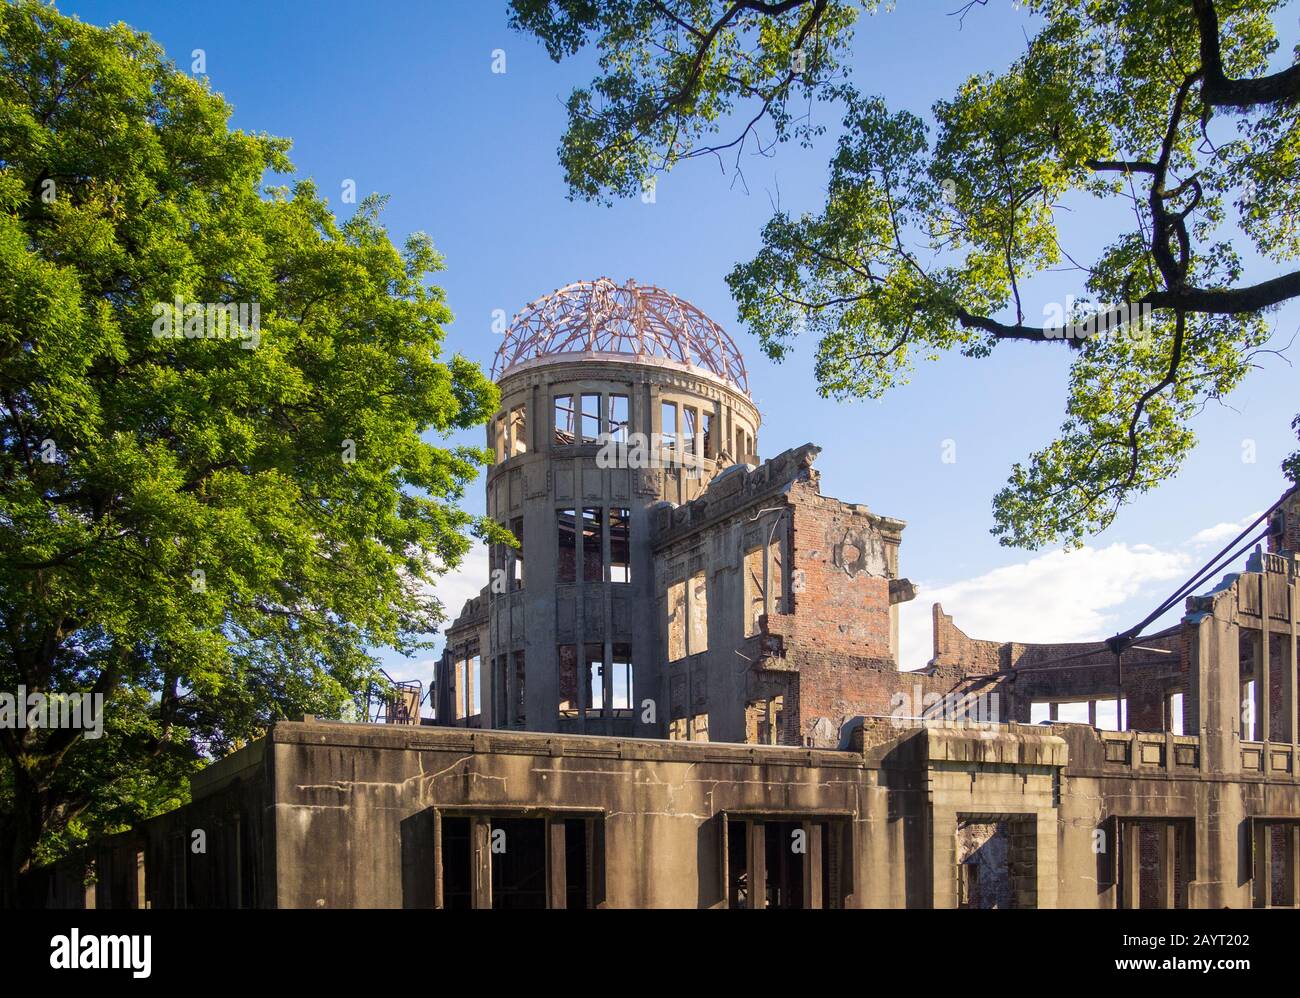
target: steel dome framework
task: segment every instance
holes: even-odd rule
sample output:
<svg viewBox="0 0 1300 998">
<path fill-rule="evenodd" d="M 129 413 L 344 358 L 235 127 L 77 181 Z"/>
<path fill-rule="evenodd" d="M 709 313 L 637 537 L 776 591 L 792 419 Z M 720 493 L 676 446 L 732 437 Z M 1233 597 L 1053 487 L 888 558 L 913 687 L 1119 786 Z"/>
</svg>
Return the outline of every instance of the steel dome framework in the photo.
<svg viewBox="0 0 1300 998">
<path fill-rule="evenodd" d="M 747 373 L 742 356 L 730 336 L 721 327 L 692 304 L 654 285 L 641 285 L 629 279 L 623 286 L 604 276 L 596 280 L 572 283 L 526 305 L 513 320 L 493 361 L 492 374 L 496 380 L 517 365 L 538 358 L 571 354 L 608 354 L 665 359 L 692 368 L 701 368 L 748 395 Z"/>
</svg>

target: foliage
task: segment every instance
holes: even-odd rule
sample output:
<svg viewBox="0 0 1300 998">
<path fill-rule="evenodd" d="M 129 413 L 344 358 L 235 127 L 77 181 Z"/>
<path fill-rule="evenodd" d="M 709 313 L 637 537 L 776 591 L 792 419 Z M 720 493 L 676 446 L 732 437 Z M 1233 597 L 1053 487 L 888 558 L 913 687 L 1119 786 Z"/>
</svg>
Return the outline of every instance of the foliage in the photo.
<svg viewBox="0 0 1300 998">
<path fill-rule="evenodd" d="M 291 171 L 286 140 L 229 129 L 230 108 L 205 82 L 178 71 L 154 42 L 124 26 L 96 29 L 35 2 L 0 8 L 0 590 L 0 690 L 95 692 L 106 697 L 106 735 L 90 740 L 71 730 L 0 729 L 0 836 L 12 876 L 92 831 L 117 827 L 176 803 L 193 768 L 255 736 L 275 719 L 310 713 L 333 716 L 374 678 L 373 646 L 418 651 L 444 616 L 431 584 L 466 553 L 473 534 L 495 534 L 457 507 L 485 453 L 423 440 L 480 424 L 496 406 L 496 388 L 462 356 L 442 357 L 443 326 L 450 318 L 442 291 L 426 282 L 441 262 L 428 237 L 418 234 L 394 247 L 380 221 L 382 198 L 368 198 L 346 222 L 337 220 L 309 181 L 266 189 L 264 175 Z M 163 304 L 244 304 L 248 321 L 236 337 L 186 322 L 182 336 L 162 336 Z"/>
<path fill-rule="evenodd" d="M 1266 350 L 1268 313 L 1300 293 L 1300 271 L 1272 272 L 1300 254 L 1300 63 L 1275 72 L 1277 0 L 1037 0 L 1027 6 L 1038 30 L 1007 69 L 970 78 L 924 119 L 854 90 L 841 73 L 858 12 L 874 6 L 804 0 L 709 3 L 698 0 L 597 4 L 514 0 L 515 25 L 540 37 L 557 60 L 593 43 L 600 52 L 600 74 L 592 86 L 574 91 L 561 156 L 573 195 L 588 198 L 626 195 L 646 173 L 664 171 L 691 156 L 744 146 L 765 117 L 772 125 L 770 144 L 813 135 L 810 113 L 793 118 L 793 96 L 838 102 L 846 113 L 821 212 L 796 215 L 778 209 L 763 229 L 761 250 L 727 276 L 742 319 L 771 358 L 781 360 L 800 336 L 815 335 L 818 389 L 833 398 L 874 398 L 907 380 L 915 364 L 950 351 L 980 359 L 1007 340 L 1064 351 L 1071 370 L 1064 419 L 1057 438 L 1015 467 L 993 503 L 996 536 L 1007 545 L 1075 544 L 1111 523 L 1122 505 L 1175 474 L 1194 445 L 1193 416 L 1237 387 Z M 1060 221 L 1070 210 L 1126 219 L 1107 244 L 1071 253 L 1061 244 Z M 1031 278 L 1061 268 L 1078 274 L 1078 304 L 1045 309 L 1040 323 L 1022 293 Z M 742 134 L 730 143 L 711 138 L 731 117 Z M 1233 238 L 1260 257 L 1249 268 Z"/>
</svg>

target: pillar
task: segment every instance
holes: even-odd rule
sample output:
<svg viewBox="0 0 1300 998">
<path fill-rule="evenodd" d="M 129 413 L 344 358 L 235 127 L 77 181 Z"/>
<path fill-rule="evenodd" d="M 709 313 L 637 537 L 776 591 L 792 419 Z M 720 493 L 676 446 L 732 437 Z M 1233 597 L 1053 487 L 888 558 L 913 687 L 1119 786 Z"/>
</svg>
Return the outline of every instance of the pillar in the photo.
<svg viewBox="0 0 1300 998">
<path fill-rule="evenodd" d="M 548 907 L 555 909 L 567 908 L 566 828 L 564 819 L 548 819 L 546 825 L 548 848 Z"/>
<path fill-rule="evenodd" d="M 1140 907 L 1141 873 L 1141 822 L 1126 822 L 1121 825 L 1123 863 L 1122 868 L 1122 891 L 1123 907 L 1130 910 L 1135 910 Z"/>
</svg>

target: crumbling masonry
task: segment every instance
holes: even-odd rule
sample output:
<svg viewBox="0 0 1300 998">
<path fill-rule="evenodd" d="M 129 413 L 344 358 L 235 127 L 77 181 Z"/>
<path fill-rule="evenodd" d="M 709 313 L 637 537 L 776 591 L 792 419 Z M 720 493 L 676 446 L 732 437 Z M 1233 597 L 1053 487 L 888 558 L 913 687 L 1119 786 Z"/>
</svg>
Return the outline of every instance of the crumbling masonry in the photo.
<svg viewBox="0 0 1300 998">
<path fill-rule="evenodd" d="M 1297 647 L 1300 499 L 1293 493 L 1273 517 L 1268 546 L 1207 594 L 1189 599 L 1181 622 L 1115 655 L 1105 644 L 1038 645 L 970 639 L 935 605 L 933 658 L 924 671 L 898 672 L 898 605 L 916 594 L 898 569 L 903 522 L 820 494 L 812 444 L 759 461 L 759 414 L 748 394 L 744 364 L 729 336 L 690 305 L 655 288 L 601 281 L 573 285 L 528 306 L 515 321 L 496 360 L 503 405 L 489 427 L 488 512 L 521 541 L 493 549 L 490 580 L 450 627 L 433 686 L 434 718 L 417 725 L 286 722 L 195 778 L 191 804 L 106 841 L 50 872 L 50 903 L 144 906 L 683 907 L 1293 907 L 1300 904 L 1300 806 Z"/>
</svg>

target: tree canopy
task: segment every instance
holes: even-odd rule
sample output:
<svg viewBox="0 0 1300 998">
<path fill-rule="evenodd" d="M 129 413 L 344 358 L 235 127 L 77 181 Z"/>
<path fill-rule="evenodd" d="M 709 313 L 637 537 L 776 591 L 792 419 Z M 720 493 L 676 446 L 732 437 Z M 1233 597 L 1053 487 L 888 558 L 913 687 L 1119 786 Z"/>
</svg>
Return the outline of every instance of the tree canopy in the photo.
<svg viewBox="0 0 1300 998">
<path fill-rule="evenodd" d="M 811 102 L 835 101 L 845 113 L 821 211 L 794 215 L 778 208 L 763 229 L 761 249 L 727 276 L 741 317 L 770 357 L 781 360 L 801 336 L 815 336 L 818 389 L 831 398 L 875 398 L 907 379 L 915 363 L 951 351 L 979 359 L 1007 340 L 1063 351 L 1070 369 L 1064 419 L 1056 438 L 1015 466 L 993 502 L 994 534 L 1006 545 L 1076 544 L 1111 523 L 1121 506 L 1174 474 L 1194 446 L 1193 417 L 1235 389 L 1268 352 L 1270 313 L 1300 293 L 1300 168 L 1300 62 L 1278 67 L 1277 0 L 1037 0 L 1025 5 L 1038 28 L 1005 68 L 971 77 L 923 118 L 854 89 L 846 64 L 861 18 L 877 5 L 843 0 L 626 0 L 512 0 L 512 24 L 540 38 L 557 61 L 593 45 L 599 54 L 597 78 L 572 92 L 560 155 L 572 197 L 604 201 L 629 194 L 686 160 L 709 155 L 742 170 L 745 152 L 770 154 L 780 141 L 811 141 L 819 133 Z M 1125 220 L 1102 246 L 1068 247 L 1061 238 L 1062 214 L 1112 208 Z M 1062 268 L 1078 275 L 1078 301 L 1039 311 L 1022 293 L 1032 278 Z M 957 13 L 978 17 L 983 0 L 974 0 Z"/>
<path fill-rule="evenodd" d="M 371 649 L 388 645 L 409 653 L 426 646 L 444 613 L 431 584 L 492 527 L 460 510 L 459 499 L 487 456 L 480 450 L 426 442 L 483 422 L 498 402 L 495 388 L 475 364 L 444 352 L 445 295 L 427 279 L 441 264 L 429 237 L 417 233 L 395 247 L 380 221 L 382 199 L 371 197 L 340 222 L 309 181 L 267 187 L 266 176 L 291 173 L 287 140 L 230 129 L 231 108 L 207 83 L 179 71 L 151 39 L 122 25 L 97 29 L 31 1 L 0 7 L 0 665 L 0 689 L 47 693 L 97 692 L 107 699 L 101 739 L 77 729 L 0 728 L 0 843 L 12 878 L 90 832 L 111 830 L 178 802 L 190 770 L 251 738 L 277 718 L 311 713 L 334 717 L 376 674 Z"/>
</svg>

